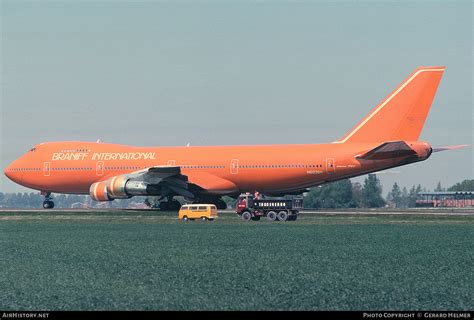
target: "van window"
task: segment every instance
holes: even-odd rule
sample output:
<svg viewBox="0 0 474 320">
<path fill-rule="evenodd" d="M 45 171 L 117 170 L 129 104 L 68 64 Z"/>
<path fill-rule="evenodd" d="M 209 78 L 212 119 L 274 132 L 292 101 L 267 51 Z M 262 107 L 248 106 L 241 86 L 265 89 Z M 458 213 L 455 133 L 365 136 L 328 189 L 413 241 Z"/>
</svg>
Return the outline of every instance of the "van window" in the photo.
<svg viewBox="0 0 474 320">
<path fill-rule="evenodd" d="M 186 210 L 188 209 L 188 206 L 182 206 L 181 209 Z"/>
<path fill-rule="evenodd" d="M 197 210 L 197 206 L 192 206 L 188 208 L 191 210 Z"/>
<path fill-rule="evenodd" d="M 202 210 L 206 210 L 206 206 L 199 206 L 199 208 L 197 209 Z"/>
<path fill-rule="evenodd" d="M 213 205 L 212 204 L 211 209 L 216 209 L 216 207 L 217 206 Z"/>
</svg>

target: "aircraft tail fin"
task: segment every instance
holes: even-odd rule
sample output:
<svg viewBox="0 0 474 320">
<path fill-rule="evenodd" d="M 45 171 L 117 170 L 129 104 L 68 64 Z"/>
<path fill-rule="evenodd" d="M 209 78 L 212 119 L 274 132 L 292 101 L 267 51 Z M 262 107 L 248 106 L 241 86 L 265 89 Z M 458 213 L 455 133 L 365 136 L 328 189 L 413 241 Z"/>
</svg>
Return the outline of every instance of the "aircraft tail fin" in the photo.
<svg viewBox="0 0 474 320">
<path fill-rule="evenodd" d="M 433 67 L 419 67 L 363 119 L 356 127 L 335 143 L 358 142 L 364 143 L 365 142 L 404 141 L 417 141 L 421 132 L 445 68 L 442 66 L 435 66 Z"/>
</svg>

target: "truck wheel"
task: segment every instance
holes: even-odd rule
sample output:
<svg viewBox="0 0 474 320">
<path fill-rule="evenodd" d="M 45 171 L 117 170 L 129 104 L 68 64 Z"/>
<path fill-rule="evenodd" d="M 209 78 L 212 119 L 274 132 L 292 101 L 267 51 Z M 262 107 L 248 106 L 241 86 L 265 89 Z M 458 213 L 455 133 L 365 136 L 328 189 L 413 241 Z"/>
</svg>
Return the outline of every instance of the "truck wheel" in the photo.
<svg viewBox="0 0 474 320">
<path fill-rule="evenodd" d="M 189 220 L 187 216 L 184 216 L 182 219 L 182 221 L 187 222 Z"/>
<path fill-rule="evenodd" d="M 288 212 L 286 211 L 280 211 L 278 214 L 278 220 L 281 221 L 287 221 L 288 217 Z"/>
<path fill-rule="evenodd" d="M 203 216 L 204 217 L 201 217 L 202 222 L 203 221 L 206 221 L 207 219 L 207 218 Z"/>
<path fill-rule="evenodd" d="M 266 216 L 268 217 L 266 218 L 270 221 L 275 221 L 277 219 L 277 215 L 276 212 L 272 211 L 269 211 Z"/>
<path fill-rule="evenodd" d="M 250 221 L 252 217 L 250 212 L 246 211 L 244 212 L 243 212 L 241 216 L 242 220 L 246 221 Z"/>
</svg>

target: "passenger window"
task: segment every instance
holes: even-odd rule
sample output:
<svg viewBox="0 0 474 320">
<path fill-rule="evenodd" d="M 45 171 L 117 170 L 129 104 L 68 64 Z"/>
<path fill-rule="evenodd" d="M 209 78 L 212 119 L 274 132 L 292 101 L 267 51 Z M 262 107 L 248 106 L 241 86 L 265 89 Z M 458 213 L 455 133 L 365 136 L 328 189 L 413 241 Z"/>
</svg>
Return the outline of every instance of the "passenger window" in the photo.
<svg viewBox="0 0 474 320">
<path fill-rule="evenodd" d="M 204 206 L 199 206 L 199 208 L 197 209 L 202 210 L 206 210 L 206 207 Z"/>
<path fill-rule="evenodd" d="M 193 211 L 197 210 L 197 206 L 192 206 L 188 209 L 193 210 L 195 210 Z"/>
</svg>

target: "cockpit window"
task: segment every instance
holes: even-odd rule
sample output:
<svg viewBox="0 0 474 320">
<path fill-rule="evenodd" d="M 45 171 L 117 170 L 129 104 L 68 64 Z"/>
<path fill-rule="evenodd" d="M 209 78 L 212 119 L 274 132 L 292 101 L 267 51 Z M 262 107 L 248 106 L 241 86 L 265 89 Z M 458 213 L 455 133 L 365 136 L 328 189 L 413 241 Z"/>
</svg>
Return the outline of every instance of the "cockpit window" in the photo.
<svg viewBox="0 0 474 320">
<path fill-rule="evenodd" d="M 36 151 L 36 147 L 34 147 L 29 150 L 31 152 L 35 152 Z"/>
</svg>

